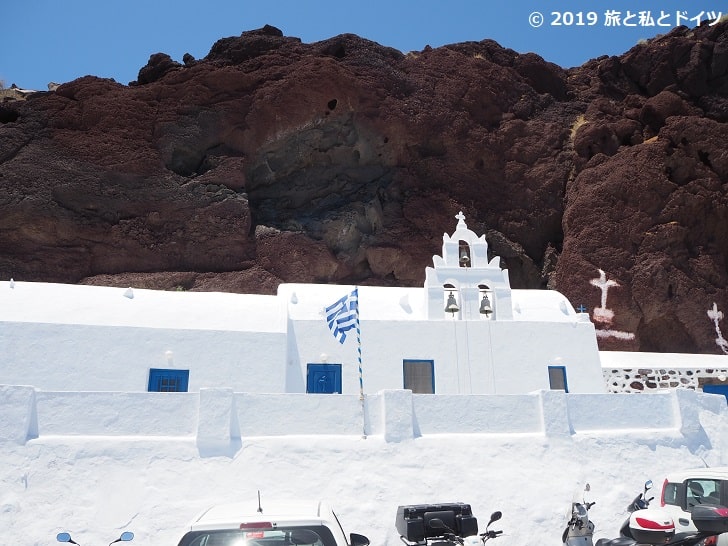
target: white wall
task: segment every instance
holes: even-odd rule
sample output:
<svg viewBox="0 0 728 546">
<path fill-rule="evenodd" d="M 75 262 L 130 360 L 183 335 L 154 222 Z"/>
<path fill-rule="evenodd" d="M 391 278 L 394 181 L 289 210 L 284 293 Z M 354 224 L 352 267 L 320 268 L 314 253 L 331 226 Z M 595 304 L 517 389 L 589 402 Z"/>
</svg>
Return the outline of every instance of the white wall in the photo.
<svg viewBox="0 0 728 546">
<path fill-rule="evenodd" d="M 447 395 L 436 396 L 426 395 L 413 395 L 413 412 L 417 435 L 456 433 L 470 433 L 475 432 L 493 434 L 521 434 L 525 433 L 538 434 L 545 433 L 542 416 L 542 397 L 536 394 L 525 395 L 475 395 L 471 396 Z"/>
<path fill-rule="evenodd" d="M 293 434 L 304 435 L 330 434 L 335 435 L 364 435 L 364 420 L 362 412 L 362 404 L 357 396 L 350 395 L 264 394 L 236 393 L 234 397 L 236 416 L 239 426 L 240 437 L 257 436 L 281 436 Z"/>
<path fill-rule="evenodd" d="M 361 320 L 361 344 L 364 392 L 370 393 L 403 387 L 403 359 L 433 360 L 435 369 L 435 393 L 440 394 L 514 394 L 549 388 L 548 365 L 566 366 L 568 386 L 571 392 L 606 392 L 593 325 L 589 322 L 530 323 L 519 321 L 479 321 L 433 320 L 425 321 Z M 324 320 L 298 320 L 289 322 L 289 374 L 296 370 L 296 376 L 305 378 L 307 364 L 322 362 L 321 354 L 325 355 L 328 362 L 342 364 L 342 393 L 358 393 L 358 360 L 356 335 L 353 331 L 343 345 L 329 334 Z M 288 392 L 294 392 L 298 386 L 305 392 L 305 385 L 294 384 L 289 377 Z"/>
<path fill-rule="evenodd" d="M 568 435 L 583 432 L 610 434 L 617 430 L 672 431 L 677 434 L 700 434 L 699 413 L 706 411 L 728 418 L 725 397 L 686 390 L 667 391 L 653 395 L 605 394 L 566 394 L 561 391 L 544 391 L 523 395 L 414 395 L 408 390 L 387 390 L 361 399 L 356 395 L 321 395 L 234 393 L 229 389 L 203 389 L 198 393 L 45 392 L 26 386 L 0 386 L 0 439 L 22 444 L 29 439 L 46 436 L 89 436 L 120 437 L 136 436 L 196 441 L 202 455 L 219 454 L 234 455 L 245 437 L 296 435 L 381 436 L 389 442 L 436 434 L 509 434 Z"/>
<path fill-rule="evenodd" d="M 549 385 L 547 371 L 549 365 L 566 366 L 568 387 L 570 392 L 595 393 L 605 393 L 606 387 L 602 373 L 594 327 L 591 322 L 560 322 L 536 324 L 506 321 L 495 323 L 492 330 L 493 350 L 509 356 L 496 362 L 495 374 L 496 380 L 496 393 L 515 393 L 539 389 L 548 389 Z"/>
<path fill-rule="evenodd" d="M 227 386 L 237 391 L 256 392 L 285 392 L 285 333 L 147 328 L 123 326 L 100 326 L 77 324 L 60 324 L 1 322 L 0 327 L 0 382 L 7 384 L 31 384 L 43 390 L 146 391 L 150 368 L 189 369 L 189 391 L 195 391 L 205 387 Z M 167 351 L 173 352 L 169 361 Z"/>
<path fill-rule="evenodd" d="M 35 436 L 58 435 L 64 436 L 85 435 L 187 437 L 194 438 L 197 434 L 200 396 L 194 393 L 176 393 L 172 396 L 162 393 L 84 392 L 57 392 L 35 391 L 35 411 L 37 423 Z"/>
<path fill-rule="evenodd" d="M 360 393 L 359 366 L 356 330 L 350 330 L 343 346 L 329 331 L 323 312 L 325 306 L 348 294 L 354 288 L 331 285 L 282 285 L 277 296 L 135 290 L 133 298 L 126 298 L 124 289 L 38 283 L 17 283 L 13 287 L 0 283 L 0 384 L 29 384 L 44 390 L 109 390 L 146 392 L 150 367 L 189 370 L 189 392 L 208 387 L 229 388 L 233 391 L 267 393 L 306 392 L 307 364 L 325 362 L 342 364 L 342 393 Z M 433 360 L 436 394 L 511 394 L 549 388 L 547 367 L 554 364 L 566 366 L 570 392 L 605 392 L 593 325 L 574 314 L 559 312 L 559 293 L 533 294 L 518 305 L 522 316 L 538 316 L 550 310 L 559 320 L 457 320 L 453 317 L 427 320 L 423 312 L 422 289 L 362 287 L 360 292 L 362 315 L 360 322 L 363 388 L 366 393 L 403 387 L 403 360 Z"/>
</svg>

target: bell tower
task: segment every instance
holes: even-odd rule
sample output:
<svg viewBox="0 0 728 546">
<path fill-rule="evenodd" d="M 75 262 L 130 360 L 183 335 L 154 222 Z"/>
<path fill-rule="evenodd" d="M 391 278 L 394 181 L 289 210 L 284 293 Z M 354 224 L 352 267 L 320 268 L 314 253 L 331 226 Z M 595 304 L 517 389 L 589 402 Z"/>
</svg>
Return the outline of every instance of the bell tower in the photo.
<svg viewBox="0 0 728 546">
<path fill-rule="evenodd" d="M 427 314 L 427 319 L 472 320 L 512 320 L 513 316 L 510 285 L 508 271 L 500 268 L 500 258 L 496 256 L 488 263 L 488 246 L 484 235 L 479 237 L 465 224 L 465 217 L 461 211 L 455 217 L 458 221 L 453 235 L 443 234 L 442 256 L 433 256 L 433 267 L 426 267 L 425 291 Z"/>
</svg>

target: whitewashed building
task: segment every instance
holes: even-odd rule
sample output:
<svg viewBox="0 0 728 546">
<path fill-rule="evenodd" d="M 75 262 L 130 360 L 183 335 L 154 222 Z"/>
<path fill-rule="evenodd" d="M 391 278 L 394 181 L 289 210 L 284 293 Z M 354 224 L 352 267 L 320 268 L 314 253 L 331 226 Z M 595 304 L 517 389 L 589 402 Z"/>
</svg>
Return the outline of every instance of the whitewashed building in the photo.
<svg viewBox="0 0 728 546">
<path fill-rule="evenodd" d="M 461 212 L 453 235 L 443 235 L 442 255 L 433 257 L 423 288 L 394 288 L 299 284 L 282 284 L 275 296 L 149 290 L 17 282 L 0 282 L 0 384 L 27 385 L 46 390 L 101 391 L 194 391 L 213 386 L 251 393 L 304 393 L 308 392 L 375 393 L 385 389 L 408 389 L 416 393 L 461 394 L 513 394 L 553 388 L 582 393 L 606 393 L 594 327 L 587 313 L 577 313 L 564 296 L 556 291 L 511 289 L 507 270 L 500 269 L 498 256 L 488 260 L 488 243 L 468 228 Z"/>
</svg>

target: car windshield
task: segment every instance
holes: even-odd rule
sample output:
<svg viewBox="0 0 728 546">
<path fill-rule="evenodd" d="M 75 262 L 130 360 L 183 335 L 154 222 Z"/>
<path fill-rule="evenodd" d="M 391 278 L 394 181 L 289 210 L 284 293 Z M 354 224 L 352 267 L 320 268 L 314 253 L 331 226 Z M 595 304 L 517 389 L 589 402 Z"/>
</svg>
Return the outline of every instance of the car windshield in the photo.
<svg viewBox="0 0 728 546">
<path fill-rule="evenodd" d="M 309 526 L 305 527 L 291 527 L 260 530 L 239 529 L 227 529 L 203 531 L 193 531 L 188 533 L 183 537 L 178 546 L 336 546 L 335 541 L 328 528 L 321 526 Z"/>
</svg>

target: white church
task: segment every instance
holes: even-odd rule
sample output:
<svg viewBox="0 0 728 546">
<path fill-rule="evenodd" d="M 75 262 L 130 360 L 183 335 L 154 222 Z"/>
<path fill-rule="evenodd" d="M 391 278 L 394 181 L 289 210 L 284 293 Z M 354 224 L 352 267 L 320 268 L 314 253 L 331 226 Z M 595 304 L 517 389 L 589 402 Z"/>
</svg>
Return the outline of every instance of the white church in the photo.
<svg viewBox="0 0 728 546">
<path fill-rule="evenodd" d="M 514 394 L 553 389 L 576 393 L 606 393 L 594 326 L 587 313 L 577 313 L 564 296 L 556 291 L 511 289 L 507 270 L 501 270 L 498 257 L 488 260 L 488 243 L 469 229 L 461 212 L 453 235 L 443 234 L 442 256 L 434 256 L 422 289 L 303 284 L 281 284 L 275 296 L 219 293 L 181 292 L 10 281 L 0 282 L 0 384 L 29 385 L 42 390 L 105 391 L 198 391 L 205 388 L 228 388 L 240 393 L 325 393 L 366 394 L 388 389 L 408 389 L 415 393 L 460 394 Z"/>
</svg>

